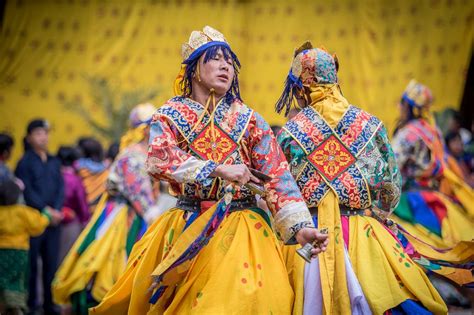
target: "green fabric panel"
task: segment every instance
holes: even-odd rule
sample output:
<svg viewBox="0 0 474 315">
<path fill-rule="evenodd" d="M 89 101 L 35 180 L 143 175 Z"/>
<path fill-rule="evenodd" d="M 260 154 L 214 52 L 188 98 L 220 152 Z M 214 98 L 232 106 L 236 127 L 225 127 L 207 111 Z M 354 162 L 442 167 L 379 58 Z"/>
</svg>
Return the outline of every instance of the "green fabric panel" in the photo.
<svg viewBox="0 0 474 315">
<path fill-rule="evenodd" d="M 99 228 L 101 219 L 100 221 L 101 216 L 99 216 L 98 220 L 97 220 L 89 231 L 89 232 L 84 239 L 82 243 L 79 247 L 77 251 L 78 255 L 80 255 L 88 248 L 91 243 L 95 240 L 96 236 L 97 229 Z M 101 211 L 105 211 L 105 208 L 104 210 Z"/>
<path fill-rule="evenodd" d="M 137 237 L 142 225 L 142 221 L 140 217 L 136 215 L 128 232 L 126 247 L 126 252 L 128 257 L 136 241 Z"/>
<path fill-rule="evenodd" d="M 414 223 L 414 219 L 413 216 L 408 200 L 407 195 L 403 193 L 401 196 L 399 204 L 396 209 L 395 208 L 394 214 L 400 218 L 410 223 Z"/>
</svg>

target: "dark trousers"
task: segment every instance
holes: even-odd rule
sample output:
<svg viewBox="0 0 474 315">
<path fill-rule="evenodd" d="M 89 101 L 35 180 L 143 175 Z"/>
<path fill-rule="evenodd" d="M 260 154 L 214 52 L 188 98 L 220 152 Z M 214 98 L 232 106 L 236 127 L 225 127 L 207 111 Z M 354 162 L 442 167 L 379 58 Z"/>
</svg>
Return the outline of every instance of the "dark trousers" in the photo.
<svg viewBox="0 0 474 315">
<path fill-rule="evenodd" d="M 58 266 L 60 239 L 60 226 L 55 227 L 48 227 L 42 235 L 30 239 L 29 263 L 30 264 L 28 306 L 31 311 L 38 309 L 38 293 L 37 289 L 38 271 L 38 257 L 41 257 L 42 263 L 43 296 L 44 294 L 43 304 L 44 314 L 58 314 L 55 306 L 52 300 L 51 284 Z"/>
</svg>

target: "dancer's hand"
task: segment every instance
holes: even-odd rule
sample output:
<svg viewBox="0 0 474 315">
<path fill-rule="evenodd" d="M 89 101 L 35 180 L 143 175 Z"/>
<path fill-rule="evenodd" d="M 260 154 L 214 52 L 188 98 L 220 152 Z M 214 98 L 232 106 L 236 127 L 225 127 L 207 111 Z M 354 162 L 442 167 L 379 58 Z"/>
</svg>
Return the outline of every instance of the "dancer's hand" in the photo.
<svg viewBox="0 0 474 315">
<path fill-rule="evenodd" d="M 296 233 L 295 237 L 299 244 L 303 246 L 308 243 L 312 244 L 316 241 L 319 242 L 319 246 L 315 246 L 311 251 L 312 255 L 315 256 L 322 252 L 326 251 L 329 240 L 327 234 L 320 233 L 318 229 L 312 228 L 303 228 Z"/>
<path fill-rule="evenodd" d="M 239 183 L 239 185 L 243 185 L 251 181 L 255 183 L 260 183 L 260 180 L 253 175 L 245 164 L 236 164 L 234 165 L 219 165 L 211 175 L 211 176 L 216 177 L 220 177 L 231 182 Z"/>
</svg>

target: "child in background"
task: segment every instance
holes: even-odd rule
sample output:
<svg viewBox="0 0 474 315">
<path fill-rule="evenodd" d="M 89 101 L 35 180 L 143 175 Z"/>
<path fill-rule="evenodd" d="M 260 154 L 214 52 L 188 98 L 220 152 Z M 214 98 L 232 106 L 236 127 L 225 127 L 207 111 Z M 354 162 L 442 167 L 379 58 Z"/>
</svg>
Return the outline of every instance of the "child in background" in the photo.
<svg viewBox="0 0 474 315">
<path fill-rule="evenodd" d="M 20 179 L 16 178 L 12 171 L 8 167 L 6 164 L 9 159 L 10 159 L 12 150 L 13 150 L 14 142 L 13 138 L 8 134 L 4 133 L 0 133 L 0 182 L 8 180 L 13 180 L 20 188 L 22 191 L 24 188 L 24 184 Z"/>
<path fill-rule="evenodd" d="M 49 223 L 57 224 L 60 219 L 58 214 L 50 212 L 46 208 L 42 212 L 24 205 L 16 203 L 21 192 L 17 184 L 12 180 L 0 181 L 0 314 L 22 314 L 27 311 L 26 298 L 27 300 L 27 283 L 28 261 L 29 241 L 31 236 L 37 236 L 43 233 Z"/>
<path fill-rule="evenodd" d="M 14 144 L 13 138 L 7 134 L 0 134 L 0 181 L 2 181 L 10 179 L 14 179 L 14 176 L 10 169 L 7 167 L 6 163 L 7 161 L 10 157 L 12 148 Z"/>
</svg>

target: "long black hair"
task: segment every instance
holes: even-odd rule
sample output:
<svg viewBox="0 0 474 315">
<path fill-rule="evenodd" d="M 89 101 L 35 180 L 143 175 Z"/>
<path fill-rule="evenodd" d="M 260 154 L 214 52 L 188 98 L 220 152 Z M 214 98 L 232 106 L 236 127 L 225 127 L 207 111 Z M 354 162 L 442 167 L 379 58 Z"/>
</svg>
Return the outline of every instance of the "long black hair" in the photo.
<svg viewBox="0 0 474 315">
<path fill-rule="evenodd" d="M 82 154 L 82 157 L 91 159 L 92 160 L 96 162 L 100 162 L 102 161 L 104 156 L 104 152 L 103 148 L 101 144 L 97 139 L 90 137 L 85 137 L 78 140 L 78 147 Z"/>
<path fill-rule="evenodd" d="M 0 206 L 7 206 L 16 204 L 20 195 L 21 191 L 20 187 L 11 179 L 7 179 L 7 180 L 0 181 Z"/>
<path fill-rule="evenodd" d="M 60 160 L 62 165 L 65 166 L 73 166 L 74 162 L 79 159 L 79 153 L 77 149 L 73 147 L 69 146 L 61 146 L 58 151 L 57 156 Z"/>
<path fill-rule="evenodd" d="M 410 121 L 418 119 L 422 117 L 421 114 L 421 108 L 417 106 L 415 106 L 404 96 L 403 96 L 400 101 L 401 106 L 403 106 L 403 109 L 408 111 L 408 116 L 404 121 L 400 118 L 397 120 L 393 135 L 396 135 L 400 129 L 410 122 Z"/>
<path fill-rule="evenodd" d="M 4 133 L 0 133 L 0 156 L 2 156 L 7 153 L 8 154 L 10 153 L 14 144 L 14 140 L 13 139 L 9 134 Z"/>
</svg>

